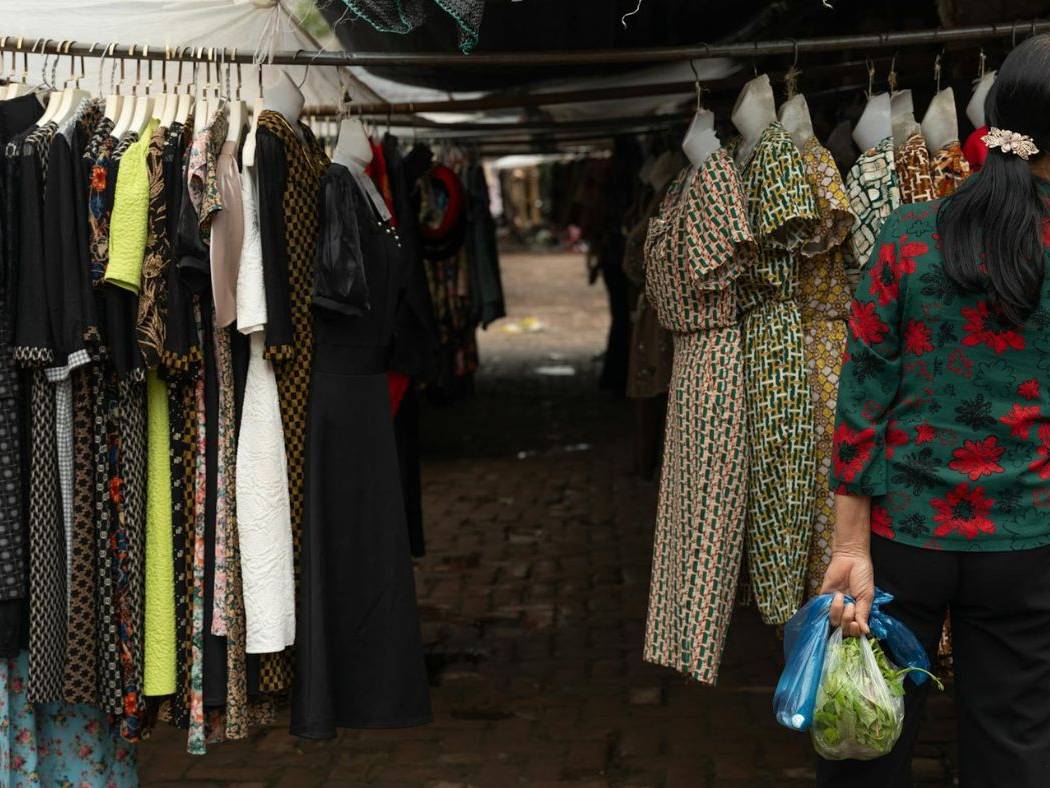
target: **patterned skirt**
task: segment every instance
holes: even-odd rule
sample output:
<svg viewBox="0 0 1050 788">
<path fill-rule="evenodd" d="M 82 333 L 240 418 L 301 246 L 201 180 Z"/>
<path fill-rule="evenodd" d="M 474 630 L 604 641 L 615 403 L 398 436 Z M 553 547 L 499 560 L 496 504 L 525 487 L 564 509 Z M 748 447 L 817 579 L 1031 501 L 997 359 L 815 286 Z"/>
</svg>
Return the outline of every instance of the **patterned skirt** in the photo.
<svg viewBox="0 0 1050 788">
<path fill-rule="evenodd" d="M 644 656 L 647 661 L 673 668 L 705 684 L 715 684 L 731 615 L 743 547 L 748 481 L 744 445 L 745 435 L 744 378 L 740 331 L 736 327 L 674 335 L 674 357 L 668 403 L 665 445 L 653 554 L 653 563 Z"/>
<path fill-rule="evenodd" d="M 807 375 L 801 317 L 798 305 L 792 300 L 765 303 L 743 316 L 745 380 L 748 424 L 747 443 L 750 480 L 748 503 L 748 545 L 750 578 L 762 618 L 768 624 L 784 624 L 796 611 L 802 600 L 813 515 L 814 463 L 812 407 Z"/>
<path fill-rule="evenodd" d="M 831 556 L 834 527 L 834 494 L 829 491 L 829 480 L 839 378 L 846 340 L 847 326 L 844 320 L 819 319 L 803 322 L 805 353 L 813 412 L 815 459 L 815 481 L 813 489 L 814 508 L 810 540 L 806 591 L 809 596 L 818 594 Z"/>
</svg>

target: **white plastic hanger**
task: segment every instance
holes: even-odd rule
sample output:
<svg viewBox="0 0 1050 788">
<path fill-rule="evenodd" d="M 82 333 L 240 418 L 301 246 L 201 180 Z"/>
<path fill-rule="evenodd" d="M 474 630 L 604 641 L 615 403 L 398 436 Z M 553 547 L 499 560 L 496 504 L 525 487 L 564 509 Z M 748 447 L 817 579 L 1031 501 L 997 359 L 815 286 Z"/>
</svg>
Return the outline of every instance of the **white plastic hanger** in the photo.
<svg viewBox="0 0 1050 788">
<path fill-rule="evenodd" d="M 154 99 L 147 94 L 148 86 L 141 83 L 141 59 L 136 61 L 136 73 L 134 110 L 129 128 L 140 136 L 144 133 L 153 116 Z M 148 48 L 143 46 L 143 56 L 148 55 Z"/>
<path fill-rule="evenodd" d="M 43 113 L 37 122 L 40 127 L 48 123 L 57 115 L 57 111 L 61 101 L 60 92 L 52 84 L 48 82 L 47 72 L 47 68 L 50 56 L 46 51 L 51 39 L 47 39 L 42 43 L 41 50 L 44 55 L 44 60 L 41 72 L 41 87 L 50 89 L 48 96 L 47 104 Z"/>
<path fill-rule="evenodd" d="M 769 125 L 777 121 L 775 100 L 771 83 L 767 74 L 761 74 L 746 83 L 738 96 L 732 113 L 731 120 L 742 136 L 742 142 L 737 153 L 737 164 L 742 165 L 748 161 L 762 134 Z"/>
<path fill-rule="evenodd" d="M 15 77 L 17 67 L 16 62 L 17 52 L 21 52 L 23 57 L 23 66 L 20 81 L 14 81 L 9 85 L 5 86 L 3 96 L 4 99 L 11 99 L 32 92 L 33 88 L 28 84 L 29 72 L 28 52 L 23 49 L 23 37 L 19 36 L 16 41 L 16 51 L 12 53 L 12 81 Z"/>
<path fill-rule="evenodd" d="M 985 68 L 986 62 L 986 57 L 982 48 L 980 55 L 978 76 L 974 83 L 975 86 L 970 100 L 966 108 L 966 115 L 976 129 L 986 125 L 985 108 L 985 102 L 987 95 L 995 81 L 997 74 L 995 70 L 986 72 Z"/>
<path fill-rule="evenodd" d="M 786 98 L 778 112 L 778 118 L 781 124 L 790 135 L 797 148 L 801 151 L 804 146 L 814 135 L 810 111 L 805 97 L 797 92 L 797 80 L 801 73 L 798 67 L 798 46 L 796 41 L 794 61 L 784 76 Z"/>
<path fill-rule="evenodd" d="M 205 128 L 209 121 L 213 110 L 207 94 L 211 73 L 210 53 L 209 58 L 205 63 L 205 72 L 203 84 L 197 82 L 198 71 L 195 67 L 194 76 L 195 80 L 194 89 L 197 94 L 195 102 L 194 134 Z M 204 47 L 199 47 L 196 54 L 198 61 L 202 58 L 205 52 Z"/>
<path fill-rule="evenodd" d="M 161 109 L 155 109 L 161 127 L 170 128 L 175 119 L 178 107 L 179 97 L 176 93 L 170 90 L 167 73 L 168 60 L 172 57 L 173 51 L 170 47 L 165 47 L 165 59 L 162 66 L 161 73 L 162 93 L 159 99 L 163 99 Z"/>
<path fill-rule="evenodd" d="M 114 80 L 117 66 L 117 59 L 113 59 L 110 72 L 110 92 L 106 97 L 103 112 L 103 116 L 115 124 L 119 116 L 124 97 L 119 92 L 119 87 Z M 116 44 L 112 43 L 103 55 L 99 65 L 98 86 L 98 93 L 104 96 L 103 83 L 104 65 L 106 57 L 112 57 Z"/>
<path fill-rule="evenodd" d="M 952 142 L 959 141 L 957 110 L 952 86 L 941 90 L 941 54 L 937 55 L 934 68 L 934 77 L 937 90 L 922 120 L 922 131 L 928 148 L 931 153 L 936 153 Z"/>
<path fill-rule="evenodd" d="M 301 130 L 298 122 L 305 100 L 300 88 L 284 69 L 278 69 L 272 82 L 264 86 L 263 94 L 265 108 L 277 112 L 283 116 L 297 133 L 301 135 Z"/>
<path fill-rule="evenodd" d="M 702 99 L 702 87 L 694 63 L 690 60 L 690 65 L 694 73 L 696 94 L 696 111 L 681 144 L 682 150 L 693 165 L 699 168 L 716 151 L 720 148 L 721 144 L 714 129 L 714 114 L 703 106 Z"/>
<path fill-rule="evenodd" d="M 78 76 L 75 69 L 75 57 L 70 54 L 70 74 L 61 91 L 59 104 L 51 120 L 61 125 L 73 117 L 83 100 L 90 98 L 89 92 L 79 89 L 79 81 L 82 75 Z M 63 54 L 69 55 L 69 51 L 73 41 L 60 42 L 59 49 Z M 55 86 L 55 74 L 59 59 L 57 55 L 52 69 L 51 82 Z"/>
<path fill-rule="evenodd" d="M 232 66 L 228 62 L 226 68 L 226 95 L 228 111 L 228 129 L 226 141 L 230 141 L 240 144 L 249 120 L 247 104 L 241 97 L 241 80 L 242 74 L 241 65 L 238 61 L 236 65 L 237 82 L 236 93 L 231 96 L 230 81 Z M 233 60 L 237 59 L 237 49 L 233 48 Z"/>
<path fill-rule="evenodd" d="M 190 84 L 186 84 L 186 89 L 184 93 L 178 93 L 178 86 L 182 86 L 182 72 L 184 49 L 179 49 L 179 61 L 177 81 L 178 85 L 175 91 L 178 97 L 174 120 L 181 125 L 185 126 L 194 107 L 194 99 L 192 93 L 192 88 Z M 196 63 L 194 66 L 194 80 L 195 82 Z"/>
<path fill-rule="evenodd" d="M 132 120 L 135 110 L 134 87 L 131 95 L 123 96 L 120 102 L 119 113 L 114 122 L 114 128 L 111 135 L 119 140 L 132 128 Z M 119 64 L 120 75 L 117 91 L 119 95 L 121 85 L 126 87 L 125 59 L 121 58 Z M 129 50 L 129 56 L 134 56 L 135 45 L 130 45 Z"/>
<path fill-rule="evenodd" d="M 864 110 L 853 131 L 854 142 L 863 153 L 887 138 L 893 135 L 891 101 L 888 93 L 874 93 L 875 66 L 873 62 L 868 61 L 868 100 Z"/>
</svg>

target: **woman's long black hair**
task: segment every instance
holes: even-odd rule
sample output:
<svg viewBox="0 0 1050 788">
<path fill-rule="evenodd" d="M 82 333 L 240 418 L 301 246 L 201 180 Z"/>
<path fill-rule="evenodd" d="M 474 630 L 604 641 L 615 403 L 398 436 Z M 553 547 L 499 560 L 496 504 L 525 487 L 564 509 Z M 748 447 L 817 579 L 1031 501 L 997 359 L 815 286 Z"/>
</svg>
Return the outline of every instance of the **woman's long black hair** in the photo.
<svg viewBox="0 0 1050 788">
<path fill-rule="evenodd" d="M 1041 152 L 1027 161 L 1016 155 L 991 148 L 979 176 L 971 177 L 959 190 L 942 203 L 937 220 L 947 275 L 963 290 L 986 293 L 993 308 L 1006 320 L 1019 326 L 1038 308 L 1044 278 L 1042 224 L 1048 210 L 1029 164 L 1050 153 L 1050 35 L 1041 35 L 1025 40 L 1006 57 L 986 98 L 985 111 L 988 126 L 1031 136 Z"/>
</svg>

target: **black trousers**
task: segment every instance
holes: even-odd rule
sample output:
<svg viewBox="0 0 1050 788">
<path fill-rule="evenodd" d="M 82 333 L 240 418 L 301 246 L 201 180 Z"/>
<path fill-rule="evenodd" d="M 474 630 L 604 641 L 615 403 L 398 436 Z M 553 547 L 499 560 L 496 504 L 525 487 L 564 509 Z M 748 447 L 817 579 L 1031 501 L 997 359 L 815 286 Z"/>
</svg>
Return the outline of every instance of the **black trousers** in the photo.
<svg viewBox="0 0 1050 788">
<path fill-rule="evenodd" d="M 1044 788 L 1050 785 L 1050 547 L 1015 552 L 961 553 L 908 547 L 873 535 L 871 548 L 877 585 L 896 597 L 885 610 L 911 628 L 934 660 L 945 614 L 950 606 L 958 729 L 960 788 Z M 931 681 L 916 689 L 909 679 L 906 700 L 906 716 L 901 737 L 891 754 L 872 761 L 818 761 L 818 786 L 860 788 L 904 788 L 911 785 L 910 763 Z"/>
</svg>

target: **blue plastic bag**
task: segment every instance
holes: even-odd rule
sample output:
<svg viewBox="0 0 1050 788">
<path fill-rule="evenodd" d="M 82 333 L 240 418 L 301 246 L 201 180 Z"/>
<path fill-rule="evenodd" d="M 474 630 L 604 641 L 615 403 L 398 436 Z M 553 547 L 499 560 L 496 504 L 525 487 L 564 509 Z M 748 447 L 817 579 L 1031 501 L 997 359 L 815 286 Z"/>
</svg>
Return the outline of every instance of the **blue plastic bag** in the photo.
<svg viewBox="0 0 1050 788">
<path fill-rule="evenodd" d="M 810 599 L 785 625 L 784 640 L 785 666 L 774 693 L 774 709 L 778 723 L 793 730 L 806 731 L 810 728 L 830 630 L 829 613 L 834 594 L 823 594 Z M 889 604 L 893 599 L 892 595 L 877 588 L 869 618 L 869 627 L 873 636 L 882 641 L 898 666 L 929 670 L 930 664 L 927 654 L 913 633 L 903 623 L 881 611 L 881 607 Z M 927 680 L 927 674 L 917 671 L 909 674 L 909 678 L 917 685 Z M 853 598 L 846 596 L 846 602 L 853 602 Z"/>
</svg>

